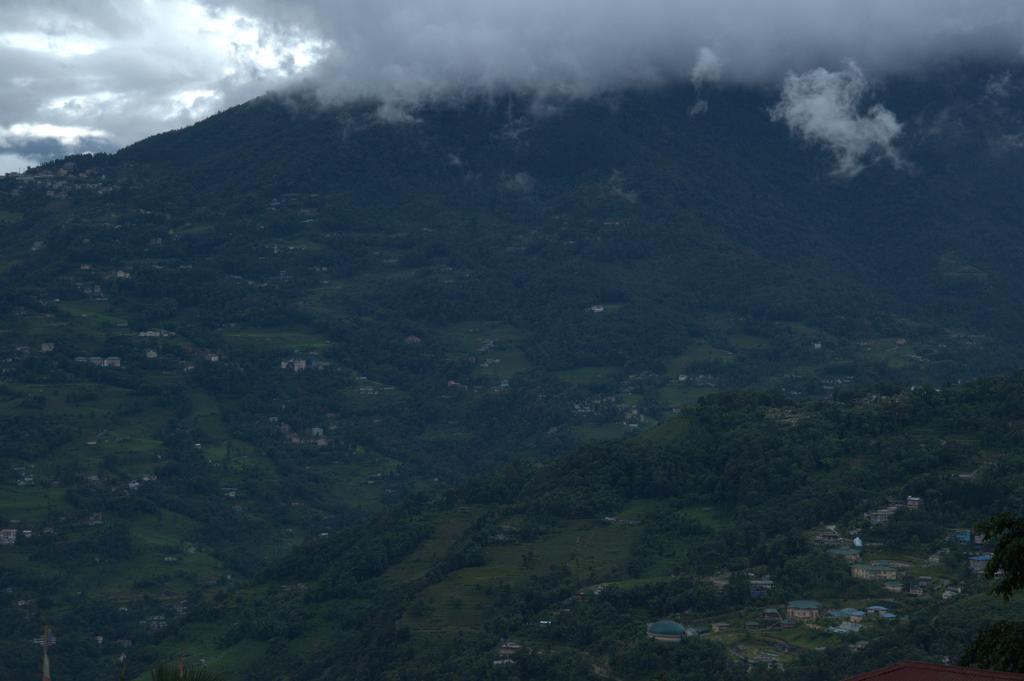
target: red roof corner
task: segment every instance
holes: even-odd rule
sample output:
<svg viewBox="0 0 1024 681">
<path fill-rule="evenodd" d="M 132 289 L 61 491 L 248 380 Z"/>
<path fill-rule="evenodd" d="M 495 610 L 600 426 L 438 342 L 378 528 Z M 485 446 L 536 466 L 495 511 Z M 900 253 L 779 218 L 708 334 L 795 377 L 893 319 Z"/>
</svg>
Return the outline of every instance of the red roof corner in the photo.
<svg viewBox="0 0 1024 681">
<path fill-rule="evenodd" d="M 972 668 L 946 666 L 919 662 L 899 662 L 887 667 L 868 672 L 846 679 L 845 681 L 1004 681 L 1020 680 L 1024 681 L 1024 674 L 992 671 Z"/>
</svg>

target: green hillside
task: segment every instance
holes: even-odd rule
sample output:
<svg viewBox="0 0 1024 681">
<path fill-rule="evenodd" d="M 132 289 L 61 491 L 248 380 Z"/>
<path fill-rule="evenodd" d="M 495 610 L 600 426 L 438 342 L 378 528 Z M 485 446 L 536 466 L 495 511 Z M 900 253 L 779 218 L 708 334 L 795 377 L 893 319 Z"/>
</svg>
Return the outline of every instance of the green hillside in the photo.
<svg viewBox="0 0 1024 681">
<path fill-rule="evenodd" d="M 732 469 L 712 487 L 620 488 L 619 470 L 564 467 L 602 452 L 639 452 L 687 443 L 694 413 L 723 408 L 708 396 L 753 389 L 779 403 L 778 426 L 802 427 L 802 415 L 867 393 L 901 394 L 895 386 L 944 386 L 1019 369 L 1024 331 L 1021 160 L 955 135 L 901 139 L 911 171 L 874 167 L 850 181 L 832 177 L 828 158 L 767 119 L 768 93 L 727 88 L 713 95 L 713 115 L 691 117 L 692 89 L 667 87 L 565 103 L 542 116 L 529 99 L 511 96 L 423 108 L 411 124 L 384 123 L 371 103 L 326 109 L 299 95 L 262 97 L 185 129 L 150 138 L 113 155 L 73 156 L 0 181 L 0 529 L 16 530 L 16 544 L 0 546 L 2 677 L 23 674 L 37 665 L 32 640 L 48 621 L 61 639 L 54 674 L 86 681 L 108 677 L 122 651 L 138 671 L 187 645 L 229 670 L 323 654 L 322 642 L 338 633 L 334 600 L 309 616 L 297 591 L 279 594 L 272 575 L 329 544 L 343 564 L 366 528 L 394 543 L 366 555 L 359 602 L 344 600 L 352 622 L 380 621 L 344 644 L 402 669 L 379 645 L 436 636 L 438 658 L 512 673 L 476 654 L 494 641 L 495 583 L 509 584 L 511 603 L 529 582 L 563 600 L 567 589 L 613 581 L 652 594 L 673 575 L 706 575 L 708 569 L 736 572 L 762 536 L 787 535 L 861 511 L 858 505 L 910 483 L 863 479 L 874 444 L 866 441 L 841 469 L 848 498 L 828 493 L 758 511 L 757 538 L 729 539 L 739 508 L 816 476 L 835 486 L 827 467 L 802 468 L 811 458 L 760 465 L 757 479 Z M 884 96 L 901 118 L 931 119 L 983 96 L 986 69 L 955 66 L 942 79 L 890 83 Z M 546 653 L 574 670 L 632 669 L 611 650 L 554 638 Z M 254 623 L 264 600 L 268 609 L 292 602 L 295 613 L 233 629 L 210 613 L 250 607 Z M 694 536 L 643 556 L 656 517 L 691 526 Z M 986 509 L 965 505 L 929 528 L 971 523 L 998 506 L 985 489 Z M 950 464 L 929 451 L 896 457 L 909 467 Z M 828 421 L 815 441 L 833 447 L 849 424 Z M 623 632 L 655 613 L 618 605 Z M 965 128 L 981 136 L 1000 122 L 963 113 Z M 951 439 L 981 462 L 989 444 Z M 683 459 L 709 471 L 708 450 L 694 448 Z M 510 538 L 500 546 L 469 540 L 484 531 Z M 605 525 L 602 513 L 643 521 Z M 578 477 L 580 493 L 556 486 Z M 629 435 L 631 445 L 600 446 Z"/>
<path fill-rule="evenodd" d="M 411 503 L 339 535 L 309 542 L 249 585 L 225 591 L 184 621 L 162 648 L 166 653 L 182 648 L 239 678 L 380 679 L 566 678 L 667 679 L 748 678 L 762 678 L 834 679 L 899 658 L 956 659 L 981 623 L 1022 614 L 1019 603 L 1003 604 L 969 568 L 969 558 L 987 549 L 954 534 L 1002 508 L 1020 512 L 1023 376 L 952 389 L 862 395 L 845 403 L 796 403 L 762 394 L 732 394 L 705 400 L 681 417 L 640 438 L 585 448 L 548 466 L 514 466 L 435 501 Z M 763 612 L 798 599 L 819 601 L 820 621 L 767 626 Z M 854 536 L 863 540 L 857 565 L 890 566 L 899 576 L 879 581 L 863 580 L 834 549 L 852 550 Z M 662 619 L 676 620 L 694 632 L 680 644 L 646 640 L 644 624 Z M 851 616 L 827 613 L 845 609 L 859 611 L 852 634 L 832 631 Z M 889 519 L 874 525 L 866 514 L 891 505 Z"/>
</svg>

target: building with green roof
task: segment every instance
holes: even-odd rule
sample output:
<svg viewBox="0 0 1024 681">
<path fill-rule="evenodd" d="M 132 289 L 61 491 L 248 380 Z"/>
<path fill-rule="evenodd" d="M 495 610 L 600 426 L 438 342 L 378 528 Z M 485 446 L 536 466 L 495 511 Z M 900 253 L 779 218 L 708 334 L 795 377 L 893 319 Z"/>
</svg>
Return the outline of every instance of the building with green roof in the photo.
<svg viewBox="0 0 1024 681">
<path fill-rule="evenodd" d="M 687 634 L 684 626 L 674 621 L 666 620 L 662 620 L 653 623 L 649 623 L 646 628 L 648 637 L 658 641 L 675 642 L 679 642 Z"/>
<path fill-rule="evenodd" d="M 786 613 L 788 618 L 796 622 L 816 621 L 821 615 L 821 604 L 813 600 L 794 600 L 787 603 Z"/>
</svg>

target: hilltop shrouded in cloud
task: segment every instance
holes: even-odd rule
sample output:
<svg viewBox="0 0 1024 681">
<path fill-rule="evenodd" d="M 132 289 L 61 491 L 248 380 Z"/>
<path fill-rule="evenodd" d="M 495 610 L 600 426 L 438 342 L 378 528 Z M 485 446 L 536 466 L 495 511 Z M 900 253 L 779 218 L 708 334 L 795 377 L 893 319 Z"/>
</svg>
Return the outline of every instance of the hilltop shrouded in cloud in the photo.
<svg viewBox="0 0 1024 681">
<path fill-rule="evenodd" d="M 5 155 L 23 157 L 25 145 L 48 139 L 41 131 L 87 129 L 97 133 L 65 148 L 113 148 L 153 133 L 186 124 L 263 92 L 293 85 L 312 88 L 329 104 L 365 97 L 382 99 L 391 120 L 406 120 L 405 111 L 421 102 L 509 90 L 561 97 L 581 97 L 628 87 L 687 81 L 705 91 L 715 83 L 781 88 L 787 73 L 840 72 L 850 59 L 871 79 L 924 70 L 949 59 L 980 58 L 1009 62 L 1020 61 L 1024 44 L 1024 3 L 1014 0 L 864 0 L 857 2 L 833 0 L 637 0 L 627 3 L 610 0 L 246 0 L 158 0 L 141 4 L 131 0 L 43 0 L 0 5 L 0 126 Z M 700 94 L 691 114 L 709 113 L 705 94 Z"/>
<path fill-rule="evenodd" d="M 480 89 L 509 88 L 582 95 L 629 86 L 689 79 L 692 74 L 710 82 L 712 74 L 732 83 L 777 84 L 788 71 L 802 72 L 819 67 L 837 69 L 851 59 L 872 77 L 911 71 L 951 57 L 1019 59 L 1024 41 L 1024 4 L 1011 0 L 864 0 L 860 2 L 833 0 L 636 0 L 626 3 L 609 0 L 396 0 L 357 1 L 310 0 L 288 3 L 265 0 L 204 0 L 210 5 L 242 11 L 278 26 L 308 32 L 330 45 L 314 76 L 322 94 L 336 98 L 371 96 L 412 101 Z"/>
</svg>

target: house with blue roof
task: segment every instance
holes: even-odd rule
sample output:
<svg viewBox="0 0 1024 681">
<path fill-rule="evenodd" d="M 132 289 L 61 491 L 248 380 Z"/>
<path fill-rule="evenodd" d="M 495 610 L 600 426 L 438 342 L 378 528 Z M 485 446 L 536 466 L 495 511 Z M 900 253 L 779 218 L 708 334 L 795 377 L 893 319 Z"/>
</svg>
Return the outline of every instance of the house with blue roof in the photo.
<svg viewBox="0 0 1024 681">
<path fill-rule="evenodd" d="M 971 572 L 976 575 L 984 575 L 986 569 L 992 558 L 992 554 L 983 554 L 969 557 L 969 564 Z"/>
<path fill-rule="evenodd" d="M 855 623 L 862 621 L 866 615 L 865 611 L 854 608 L 845 608 L 837 610 L 830 610 L 828 614 L 830 618 L 848 620 Z"/>
<path fill-rule="evenodd" d="M 964 544 L 969 544 L 972 539 L 972 535 L 971 530 L 967 529 L 960 529 L 953 532 L 953 538 L 957 541 Z"/>
</svg>

